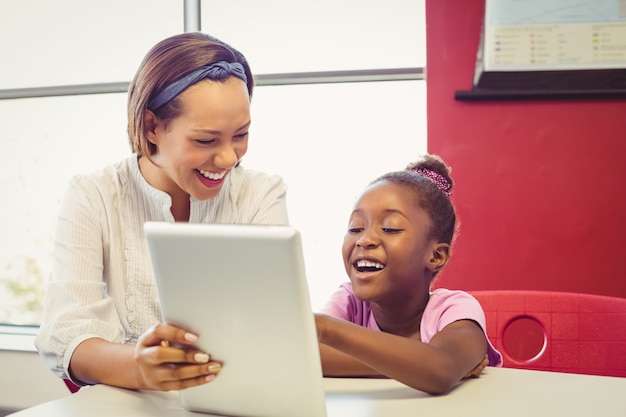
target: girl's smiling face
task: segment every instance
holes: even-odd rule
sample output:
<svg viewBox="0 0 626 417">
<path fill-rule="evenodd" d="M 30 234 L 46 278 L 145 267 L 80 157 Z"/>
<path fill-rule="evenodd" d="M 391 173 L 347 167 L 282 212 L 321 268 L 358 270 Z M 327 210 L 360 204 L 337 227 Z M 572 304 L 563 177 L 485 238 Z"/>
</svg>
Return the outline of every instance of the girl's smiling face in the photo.
<svg viewBox="0 0 626 417">
<path fill-rule="evenodd" d="M 172 195 L 180 194 L 181 191 L 200 200 L 214 198 L 219 192 L 226 176 L 247 151 L 248 143 L 248 131 L 250 124 L 250 102 L 246 84 L 237 77 L 232 76 L 224 81 L 204 80 L 188 88 L 179 97 L 183 105 L 183 113 L 166 124 L 152 115 L 155 121 L 154 128 L 148 134 L 148 138 L 157 148 L 157 152 L 151 157 L 161 168 L 157 177 L 148 179 L 152 185 Z"/>
<path fill-rule="evenodd" d="M 355 294 L 360 300 L 392 305 L 404 299 L 413 299 L 416 293 L 422 295 L 428 293 L 433 275 L 433 268 L 438 268 L 438 251 L 442 245 L 428 239 L 431 221 L 427 213 L 417 206 L 417 199 L 413 191 L 406 187 L 386 181 L 382 181 L 367 188 L 357 201 L 350 217 L 348 231 L 344 239 L 343 248 L 344 265 L 353 287 Z"/>
</svg>

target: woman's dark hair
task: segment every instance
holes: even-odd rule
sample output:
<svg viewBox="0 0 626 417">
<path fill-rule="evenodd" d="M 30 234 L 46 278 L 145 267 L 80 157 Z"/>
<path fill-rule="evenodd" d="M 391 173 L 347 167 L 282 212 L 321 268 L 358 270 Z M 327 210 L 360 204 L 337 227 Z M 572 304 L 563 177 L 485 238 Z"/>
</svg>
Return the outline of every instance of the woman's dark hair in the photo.
<svg viewBox="0 0 626 417">
<path fill-rule="evenodd" d="M 156 151 L 155 146 L 148 141 L 146 134 L 145 114 L 149 101 L 162 90 L 173 82 L 195 69 L 221 61 L 226 61 L 231 63 L 238 62 L 242 64 L 247 78 L 247 86 L 249 97 L 253 97 L 254 79 L 247 61 L 243 54 L 221 40 L 203 33 L 184 33 L 167 38 L 158 43 L 147 53 L 139 67 L 129 87 L 127 113 L 128 111 L 128 135 L 132 150 L 140 156 L 146 156 L 150 158 Z M 182 111 L 181 101 L 175 98 L 168 103 L 156 109 L 155 113 L 158 118 L 166 122 L 179 116 Z"/>
</svg>

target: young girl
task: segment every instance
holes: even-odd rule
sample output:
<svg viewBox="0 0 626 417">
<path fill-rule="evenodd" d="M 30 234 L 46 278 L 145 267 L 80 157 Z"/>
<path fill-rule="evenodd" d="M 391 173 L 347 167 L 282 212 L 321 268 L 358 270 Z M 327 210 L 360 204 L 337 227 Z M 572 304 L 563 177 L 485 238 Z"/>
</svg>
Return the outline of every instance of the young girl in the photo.
<svg viewBox="0 0 626 417">
<path fill-rule="evenodd" d="M 316 318 L 324 376 L 387 376 L 419 390 L 431 393 L 445 393 L 464 377 L 478 376 L 486 365 L 501 366 L 501 355 L 490 343 L 485 333 L 485 317 L 480 304 L 466 292 L 441 289 L 430 291 L 433 280 L 449 261 L 456 224 L 456 215 L 450 199 L 453 182 L 449 174 L 450 170 L 439 157 L 427 155 L 403 171 L 388 173 L 372 182 L 356 201 L 343 246 L 344 265 L 351 282 L 343 284 Z"/>
</svg>

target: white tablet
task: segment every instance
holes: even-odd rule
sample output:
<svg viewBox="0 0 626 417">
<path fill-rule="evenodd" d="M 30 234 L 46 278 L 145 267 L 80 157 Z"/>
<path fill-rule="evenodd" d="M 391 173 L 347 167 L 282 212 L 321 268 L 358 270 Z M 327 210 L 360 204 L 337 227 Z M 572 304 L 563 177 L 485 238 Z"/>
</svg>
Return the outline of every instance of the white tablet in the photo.
<svg viewBox="0 0 626 417">
<path fill-rule="evenodd" d="M 188 410 L 222 415 L 250 417 L 326 417 L 323 379 L 314 320 L 311 308 L 299 231 L 289 226 L 229 225 L 147 222 L 144 228 L 162 308 L 163 321 L 180 325 L 199 334 L 198 346 L 224 365 L 215 380 L 208 384 L 180 391 L 181 404 Z"/>
</svg>

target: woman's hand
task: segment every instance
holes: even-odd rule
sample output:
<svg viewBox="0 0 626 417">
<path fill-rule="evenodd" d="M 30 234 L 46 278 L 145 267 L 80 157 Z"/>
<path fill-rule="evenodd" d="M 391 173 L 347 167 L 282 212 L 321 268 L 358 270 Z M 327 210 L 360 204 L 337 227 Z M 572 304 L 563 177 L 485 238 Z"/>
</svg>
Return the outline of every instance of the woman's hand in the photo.
<svg viewBox="0 0 626 417">
<path fill-rule="evenodd" d="M 138 367 L 143 386 L 147 389 L 167 391 L 183 389 L 208 383 L 214 379 L 221 368 L 220 362 L 211 361 L 208 353 L 200 351 L 194 344 L 199 339 L 196 335 L 184 329 L 168 324 L 157 324 L 147 331 L 140 337 L 136 345 L 134 357 Z"/>
</svg>

